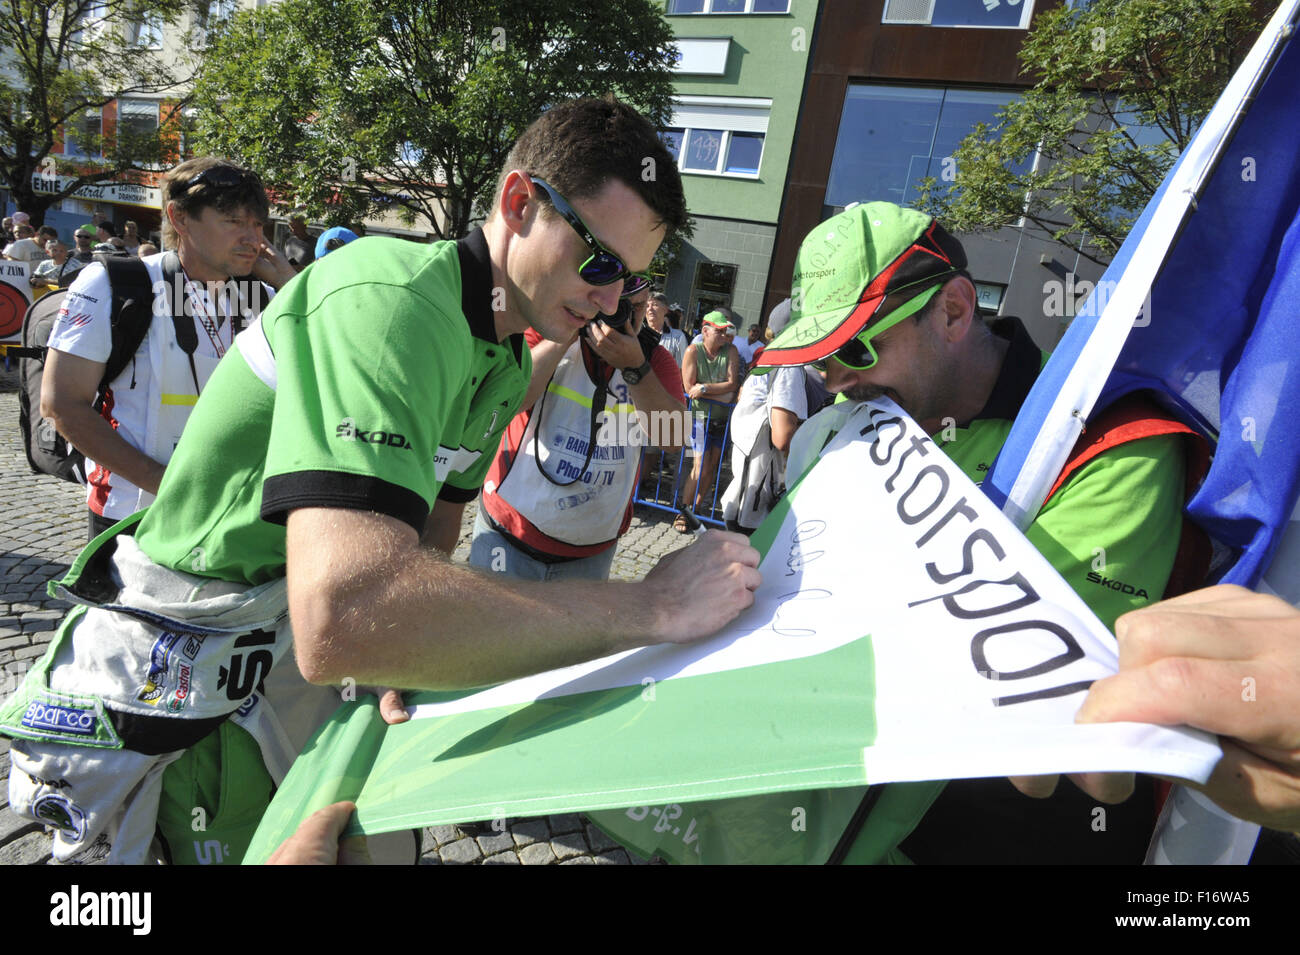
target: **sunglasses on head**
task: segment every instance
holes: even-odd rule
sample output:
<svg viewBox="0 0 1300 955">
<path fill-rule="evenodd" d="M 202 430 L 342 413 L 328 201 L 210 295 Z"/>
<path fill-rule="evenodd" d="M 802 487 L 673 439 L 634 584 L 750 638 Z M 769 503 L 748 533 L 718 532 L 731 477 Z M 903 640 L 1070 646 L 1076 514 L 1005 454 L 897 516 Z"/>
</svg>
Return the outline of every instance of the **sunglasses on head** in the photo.
<svg viewBox="0 0 1300 955">
<path fill-rule="evenodd" d="M 181 193 L 187 192 L 199 185 L 207 185 L 215 188 L 226 189 L 243 185 L 249 178 L 248 174 L 240 170 L 227 166 L 213 166 L 196 175 L 187 181 L 180 190 Z"/>
<path fill-rule="evenodd" d="M 632 295 L 643 290 L 649 283 L 648 274 L 629 271 L 619 258 L 598 242 L 574 210 L 550 185 L 540 178 L 530 177 L 532 182 L 540 188 L 556 211 L 564 218 L 583 240 L 592 254 L 579 267 L 579 275 L 587 283 L 594 286 L 606 286 L 618 281 L 624 281 L 622 296 Z"/>
</svg>

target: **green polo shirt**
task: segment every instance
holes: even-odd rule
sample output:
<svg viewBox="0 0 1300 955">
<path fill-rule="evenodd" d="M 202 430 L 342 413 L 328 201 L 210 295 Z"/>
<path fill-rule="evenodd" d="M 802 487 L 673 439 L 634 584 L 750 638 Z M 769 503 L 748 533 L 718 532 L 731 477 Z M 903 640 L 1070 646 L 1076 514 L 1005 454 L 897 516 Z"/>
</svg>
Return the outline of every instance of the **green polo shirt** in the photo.
<svg viewBox="0 0 1300 955">
<path fill-rule="evenodd" d="M 531 372 L 531 357 L 520 335 L 496 341 L 488 249 L 478 230 L 464 240 L 425 245 L 387 238 L 366 238 L 351 243 L 300 273 L 280 291 L 257 323 L 241 334 L 206 386 L 167 469 L 156 501 L 148 510 L 135 536 L 144 552 L 159 565 L 223 579 L 259 583 L 285 574 L 285 522 L 294 508 L 323 507 L 369 510 L 395 517 L 420 532 L 436 499 L 465 502 L 476 496 L 504 430 L 520 406 Z"/>
</svg>

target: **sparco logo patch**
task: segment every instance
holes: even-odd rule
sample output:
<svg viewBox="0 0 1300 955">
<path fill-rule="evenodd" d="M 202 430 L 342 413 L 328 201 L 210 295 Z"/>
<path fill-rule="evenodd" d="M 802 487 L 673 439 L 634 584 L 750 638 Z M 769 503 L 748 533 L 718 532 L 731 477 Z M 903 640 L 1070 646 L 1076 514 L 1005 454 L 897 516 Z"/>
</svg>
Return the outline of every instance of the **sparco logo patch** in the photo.
<svg viewBox="0 0 1300 955">
<path fill-rule="evenodd" d="M 347 441 L 354 441 L 409 450 L 413 450 L 413 446 L 405 436 L 399 433 L 382 430 L 370 430 L 358 428 L 352 418 L 344 418 L 336 428 L 336 438 Z"/>
<path fill-rule="evenodd" d="M 92 711 L 37 702 L 33 702 L 28 707 L 21 721 L 22 725 L 39 730 L 50 730 L 75 733 L 81 735 L 94 735 L 98 719 Z"/>
</svg>

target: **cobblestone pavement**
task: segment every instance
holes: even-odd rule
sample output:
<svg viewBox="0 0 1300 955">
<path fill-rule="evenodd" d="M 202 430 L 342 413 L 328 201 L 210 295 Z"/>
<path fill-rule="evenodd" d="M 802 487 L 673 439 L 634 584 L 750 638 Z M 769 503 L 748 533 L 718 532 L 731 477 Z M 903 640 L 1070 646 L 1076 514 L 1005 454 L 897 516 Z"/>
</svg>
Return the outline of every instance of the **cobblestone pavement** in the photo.
<svg viewBox="0 0 1300 955">
<path fill-rule="evenodd" d="M 63 574 L 86 540 L 85 490 L 49 476 L 31 474 L 24 456 L 18 422 L 17 373 L 0 368 L 0 569 L 3 573 L 0 595 L 0 698 L 7 695 L 34 660 L 42 655 L 69 604 L 46 595 L 46 581 Z M 641 864 L 578 814 L 563 815 L 507 821 L 505 831 L 495 831 L 489 825 L 470 833 L 452 825 L 425 829 L 422 864 Z M 684 546 L 690 539 L 671 531 L 671 514 L 638 507 L 628 533 L 620 540 L 611 575 L 620 580 L 639 580 L 662 556 Z M 41 825 L 17 816 L 8 807 L 9 741 L 0 738 L 0 864 L 49 864 L 53 837 Z M 475 509 L 469 506 L 454 559 L 465 560 Z"/>
</svg>

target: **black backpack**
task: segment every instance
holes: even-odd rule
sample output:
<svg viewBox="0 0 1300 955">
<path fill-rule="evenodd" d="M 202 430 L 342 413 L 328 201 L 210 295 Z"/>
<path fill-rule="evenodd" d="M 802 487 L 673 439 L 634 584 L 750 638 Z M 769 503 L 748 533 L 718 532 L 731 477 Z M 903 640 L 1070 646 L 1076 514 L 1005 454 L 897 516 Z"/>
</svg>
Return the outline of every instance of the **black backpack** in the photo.
<svg viewBox="0 0 1300 955">
<path fill-rule="evenodd" d="M 26 455 L 33 473 L 45 473 L 82 484 L 86 483 L 84 456 L 58 434 L 52 421 L 40 415 L 40 403 L 46 346 L 68 289 L 60 289 L 46 294 L 31 305 L 25 314 L 22 330 L 22 348 L 9 350 L 9 355 L 20 358 L 20 422 Z M 129 257 L 98 254 L 94 257 L 107 271 L 112 294 L 111 315 L 111 351 L 94 406 L 100 409 L 108 385 L 126 368 L 143 342 L 151 323 L 154 297 L 153 285 L 143 261 L 133 255 Z M 197 344 L 192 322 L 187 322 L 190 342 L 182 338 L 181 343 L 190 353 Z"/>
</svg>

